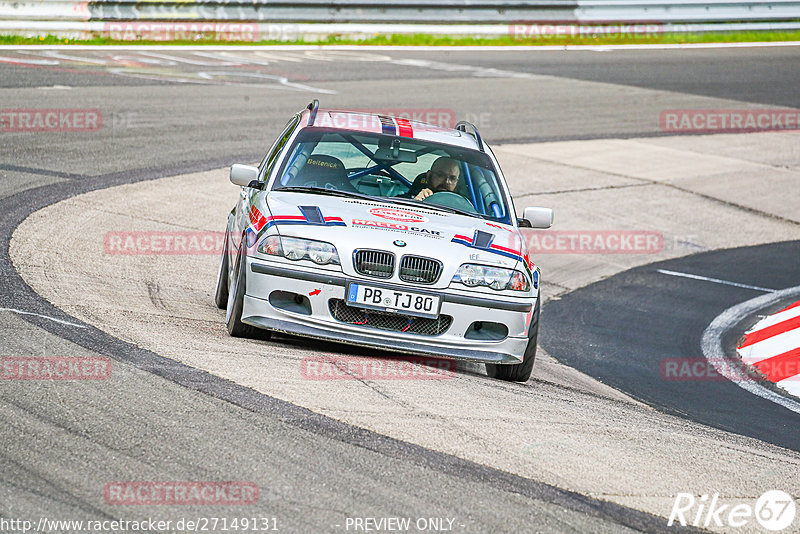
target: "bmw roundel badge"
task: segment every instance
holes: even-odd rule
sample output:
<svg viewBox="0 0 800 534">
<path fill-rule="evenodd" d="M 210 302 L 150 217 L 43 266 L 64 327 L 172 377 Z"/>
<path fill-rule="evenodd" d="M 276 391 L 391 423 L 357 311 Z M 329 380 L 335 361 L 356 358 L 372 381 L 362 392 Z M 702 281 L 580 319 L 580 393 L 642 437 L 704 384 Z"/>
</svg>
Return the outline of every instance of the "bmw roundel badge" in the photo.
<svg viewBox="0 0 800 534">
<path fill-rule="evenodd" d="M 401 240 L 396 240 L 392 243 L 395 245 L 399 247 L 404 247 L 406 246 L 406 242 Z"/>
</svg>

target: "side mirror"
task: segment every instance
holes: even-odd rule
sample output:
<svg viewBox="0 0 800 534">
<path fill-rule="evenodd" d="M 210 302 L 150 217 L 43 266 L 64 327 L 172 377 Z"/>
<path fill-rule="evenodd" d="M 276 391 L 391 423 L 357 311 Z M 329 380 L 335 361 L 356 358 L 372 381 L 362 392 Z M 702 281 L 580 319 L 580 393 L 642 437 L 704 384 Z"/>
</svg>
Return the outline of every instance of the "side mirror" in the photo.
<svg viewBox="0 0 800 534">
<path fill-rule="evenodd" d="M 552 226 L 554 214 L 552 209 L 541 207 L 528 207 L 524 209 L 523 216 L 523 220 L 527 221 L 532 228 L 546 229 Z"/>
<path fill-rule="evenodd" d="M 244 187 L 249 186 L 250 182 L 258 179 L 259 168 L 240 164 L 233 164 L 230 170 L 230 180 L 233 184 Z"/>
</svg>

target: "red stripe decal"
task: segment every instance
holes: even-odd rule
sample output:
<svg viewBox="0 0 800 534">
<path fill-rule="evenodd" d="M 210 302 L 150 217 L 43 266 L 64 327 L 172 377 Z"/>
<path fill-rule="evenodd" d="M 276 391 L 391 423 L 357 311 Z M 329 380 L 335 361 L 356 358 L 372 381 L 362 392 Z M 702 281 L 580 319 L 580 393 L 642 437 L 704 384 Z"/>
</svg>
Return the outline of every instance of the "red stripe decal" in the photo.
<svg viewBox="0 0 800 534">
<path fill-rule="evenodd" d="M 261 213 L 255 206 L 251 206 L 249 214 L 249 219 L 256 232 L 260 231 L 263 226 L 267 223 L 269 219 L 265 218 Z"/>
<path fill-rule="evenodd" d="M 743 343 L 739 348 L 743 348 L 747 346 L 752 345 L 760 341 L 767 339 L 796 328 L 800 327 L 800 316 L 786 320 L 766 328 L 747 334 Z"/>
<path fill-rule="evenodd" d="M 467 241 L 471 243 L 472 243 L 472 238 L 470 237 L 465 236 L 461 235 L 454 235 L 454 239 L 458 239 Z"/>
<path fill-rule="evenodd" d="M 413 131 L 412 127 L 410 123 L 407 119 L 401 118 L 396 118 L 394 119 L 398 127 L 398 135 L 406 137 L 413 137 Z"/>
<path fill-rule="evenodd" d="M 800 346 L 784 353 L 759 361 L 753 365 L 766 376 L 768 380 L 774 383 L 800 374 Z"/>
</svg>

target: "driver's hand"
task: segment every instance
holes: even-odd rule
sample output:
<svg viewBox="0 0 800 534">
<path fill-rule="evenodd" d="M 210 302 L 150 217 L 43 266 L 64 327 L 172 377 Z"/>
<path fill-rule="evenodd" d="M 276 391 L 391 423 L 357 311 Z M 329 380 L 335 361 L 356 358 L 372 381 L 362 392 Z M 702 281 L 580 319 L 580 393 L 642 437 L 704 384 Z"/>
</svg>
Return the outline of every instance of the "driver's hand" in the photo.
<svg viewBox="0 0 800 534">
<path fill-rule="evenodd" d="M 416 200 L 421 201 L 430 196 L 434 193 L 433 192 L 430 188 L 425 188 L 420 191 L 414 198 Z"/>
</svg>

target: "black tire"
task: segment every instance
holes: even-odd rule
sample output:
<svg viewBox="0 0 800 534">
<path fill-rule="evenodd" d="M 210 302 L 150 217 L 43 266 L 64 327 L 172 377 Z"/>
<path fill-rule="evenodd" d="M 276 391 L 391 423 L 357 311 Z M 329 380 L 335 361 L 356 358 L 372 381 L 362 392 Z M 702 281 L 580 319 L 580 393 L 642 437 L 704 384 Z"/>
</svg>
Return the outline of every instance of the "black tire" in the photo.
<svg viewBox="0 0 800 534">
<path fill-rule="evenodd" d="M 537 345 L 539 325 L 540 299 L 538 297 L 532 318 L 528 336 L 528 343 L 525 350 L 522 363 L 506 365 L 486 363 L 486 369 L 489 377 L 506 381 L 527 382 L 531 375 L 535 360 Z"/>
<path fill-rule="evenodd" d="M 217 284 L 215 292 L 215 304 L 220 309 L 227 309 L 228 294 L 229 278 L 228 274 L 229 268 L 229 251 L 228 247 L 229 237 L 227 230 L 226 230 L 218 275 Z"/>
<path fill-rule="evenodd" d="M 257 337 L 264 339 L 268 339 L 271 333 L 267 331 L 262 331 L 252 326 L 242 323 L 241 318 L 243 307 L 243 299 L 246 292 L 246 272 L 245 251 L 246 243 L 243 238 L 241 245 L 240 251 L 237 257 L 233 275 L 233 279 L 228 291 L 226 322 L 227 330 L 232 337 L 252 338 Z"/>
</svg>

